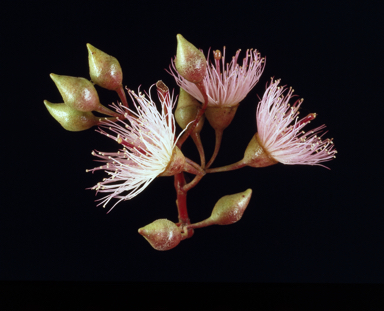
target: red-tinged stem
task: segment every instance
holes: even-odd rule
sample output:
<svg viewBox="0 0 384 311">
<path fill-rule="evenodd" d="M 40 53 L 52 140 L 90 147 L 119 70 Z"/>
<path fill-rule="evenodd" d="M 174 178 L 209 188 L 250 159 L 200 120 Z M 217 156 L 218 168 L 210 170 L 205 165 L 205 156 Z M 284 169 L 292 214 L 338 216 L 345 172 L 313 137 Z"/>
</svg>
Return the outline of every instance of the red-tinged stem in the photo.
<svg viewBox="0 0 384 311">
<path fill-rule="evenodd" d="M 129 106 L 126 98 L 126 95 L 122 86 L 120 86 L 116 91 L 121 101 L 126 108 L 130 107 Z"/>
<path fill-rule="evenodd" d="M 183 189 L 183 191 L 187 192 L 188 191 L 197 185 L 200 180 L 201 180 L 204 175 L 196 175 L 192 181 L 184 186 Z"/>
<path fill-rule="evenodd" d="M 187 205 L 186 200 L 187 192 L 183 190 L 183 188 L 186 182 L 185 181 L 184 175 L 183 173 L 179 173 L 174 176 L 174 184 L 177 194 L 177 201 L 178 214 L 179 222 L 177 225 L 182 227 L 184 230 L 185 226 L 186 226 L 190 224 L 190 222 L 187 210 Z M 182 239 L 189 238 L 193 235 L 194 232 L 193 229 L 185 231 L 183 235 L 182 234 Z"/>
<path fill-rule="evenodd" d="M 191 166 L 197 171 L 195 172 L 193 172 L 193 174 L 198 175 L 205 175 L 205 172 L 198 164 L 186 157 L 185 156 L 186 163 L 187 163 Z"/>
<path fill-rule="evenodd" d="M 198 133 L 193 132 L 191 135 L 191 137 L 193 140 L 198 150 L 200 158 L 201 166 L 202 169 L 206 168 L 205 167 L 205 155 L 203 146 L 201 140 L 200 134 Z"/>
<path fill-rule="evenodd" d="M 242 162 L 244 161 L 242 160 L 235 163 L 229 165 L 216 168 L 211 169 L 207 169 L 206 172 L 207 173 L 225 172 L 228 171 L 235 170 L 243 167 L 246 166 L 246 163 Z"/>
<path fill-rule="evenodd" d="M 197 223 L 188 225 L 186 228 L 189 229 L 195 229 L 205 227 L 212 225 L 216 224 L 215 223 L 214 221 L 209 218 L 207 219 Z"/>
<path fill-rule="evenodd" d="M 212 164 L 216 158 L 218 154 L 221 144 L 223 132 L 223 130 L 215 130 L 215 147 L 214 152 L 206 167 L 207 170 Z"/>
<path fill-rule="evenodd" d="M 207 107 L 208 103 L 208 98 L 205 87 L 202 81 L 201 83 L 196 83 L 196 85 L 202 94 L 204 98 L 204 102 L 202 107 L 199 111 L 195 119 L 191 125 L 189 126 L 187 130 L 178 141 L 177 143 L 177 147 L 181 148 L 182 145 L 185 141 L 190 135 L 195 128 L 200 119 L 204 113 Z"/>
</svg>

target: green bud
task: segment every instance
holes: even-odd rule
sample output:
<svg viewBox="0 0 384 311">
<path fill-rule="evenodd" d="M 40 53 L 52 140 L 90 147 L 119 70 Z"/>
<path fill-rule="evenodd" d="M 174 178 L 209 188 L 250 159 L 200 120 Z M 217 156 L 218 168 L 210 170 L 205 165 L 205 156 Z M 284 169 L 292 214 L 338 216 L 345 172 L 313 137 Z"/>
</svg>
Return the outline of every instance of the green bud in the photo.
<svg viewBox="0 0 384 311">
<path fill-rule="evenodd" d="M 164 251 L 169 250 L 175 247 L 180 243 L 181 239 L 181 234 L 180 230 L 175 223 L 166 219 L 159 219 L 138 230 L 139 234 L 141 234 L 151 245 L 155 249 L 160 251 Z"/>
<path fill-rule="evenodd" d="M 121 87 L 122 87 L 122 80 L 123 76 L 121 66 L 116 58 L 107 54 L 91 45 L 92 44 L 87 43 L 89 65 L 90 71 L 90 76 L 92 81 L 96 84 L 106 89 L 115 91 Z"/>
<path fill-rule="evenodd" d="M 180 90 L 177 107 L 175 111 L 175 118 L 177 122 L 182 129 L 185 129 L 189 123 L 193 121 L 196 117 L 199 110 L 201 106 L 196 99 L 184 90 L 185 89 L 180 88 Z M 193 132 L 200 133 L 204 123 L 205 119 L 203 115 L 196 126 Z"/>
<path fill-rule="evenodd" d="M 176 55 L 175 64 L 176 68 L 180 75 L 190 82 L 195 83 L 200 83 L 204 78 L 207 72 L 207 68 L 206 59 L 202 52 L 197 49 L 194 45 L 189 42 L 180 34 L 176 36 L 177 38 L 177 51 Z"/>
<path fill-rule="evenodd" d="M 46 100 L 44 100 L 44 104 L 51 115 L 61 124 L 63 128 L 69 131 L 81 131 L 86 130 L 99 123 L 99 119 L 90 112 L 83 112 L 75 110 L 63 103 L 57 104 L 53 104 Z"/>
<path fill-rule="evenodd" d="M 72 109 L 84 112 L 96 111 L 106 115 L 115 116 L 120 116 L 117 113 L 105 107 L 100 103 L 98 95 L 96 90 L 91 82 L 84 78 L 80 78 L 68 76 L 58 75 L 52 73 L 50 76 L 56 85 L 63 99 L 65 104 L 72 108 Z"/>
<path fill-rule="evenodd" d="M 208 220 L 215 224 L 222 225 L 226 225 L 234 223 L 240 220 L 250 200 L 252 193 L 252 189 L 247 189 L 246 191 L 239 193 L 231 195 L 227 195 L 221 198 L 217 202 L 214 207 L 211 215 Z"/>
</svg>

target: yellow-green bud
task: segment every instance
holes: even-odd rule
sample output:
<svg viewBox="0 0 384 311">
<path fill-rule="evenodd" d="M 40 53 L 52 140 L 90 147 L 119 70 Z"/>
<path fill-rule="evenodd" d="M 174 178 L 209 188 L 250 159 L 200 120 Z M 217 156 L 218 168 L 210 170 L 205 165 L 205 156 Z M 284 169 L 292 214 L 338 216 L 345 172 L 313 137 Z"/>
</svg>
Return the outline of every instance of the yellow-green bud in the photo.
<svg viewBox="0 0 384 311">
<path fill-rule="evenodd" d="M 151 245 L 155 249 L 160 251 L 164 251 L 169 250 L 175 247 L 180 243 L 181 239 L 181 233 L 179 229 L 176 224 L 166 219 L 159 219 L 138 230 L 139 234 L 141 234 Z"/>
<path fill-rule="evenodd" d="M 105 107 L 100 103 L 98 95 L 96 90 L 91 82 L 84 78 L 70 77 L 72 76 L 57 75 L 52 73 L 50 76 L 56 85 L 63 99 L 65 104 L 72 108 L 72 109 L 84 112 L 96 111 L 107 115 L 116 116 L 120 116 L 117 113 Z"/>
<path fill-rule="evenodd" d="M 46 100 L 44 100 L 44 104 L 51 115 L 61 124 L 63 128 L 69 131 L 81 131 L 86 130 L 99 123 L 99 119 L 90 112 L 83 112 L 75 110 L 63 103 L 57 104 L 53 104 Z"/>
<path fill-rule="evenodd" d="M 109 90 L 116 90 L 122 86 L 122 80 L 123 76 L 121 67 L 118 61 L 115 57 L 111 56 L 100 50 L 88 43 L 87 45 L 90 74 L 91 80 L 96 84 L 100 86 Z"/>
<path fill-rule="evenodd" d="M 185 129 L 190 122 L 194 121 L 201 106 L 196 99 L 184 90 L 185 89 L 180 88 L 180 90 L 177 107 L 175 111 L 175 118 L 177 122 L 182 129 Z M 203 115 L 197 124 L 193 132 L 200 133 L 204 123 L 205 119 Z"/>
<path fill-rule="evenodd" d="M 202 52 L 197 49 L 194 45 L 189 42 L 180 34 L 176 36 L 177 38 L 177 51 L 176 55 L 175 64 L 176 68 L 180 75 L 190 82 L 194 83 L 198 83 L 202 81 L 206 75 L 207 69 L 206 59 Z"/>
<path fill-rule="evenodd" d="M 239 193 L 231 195 L 227 195 L 219 199 L 215 205 L 209 220 L 211 220 L 213 224 L 226 225 L 234 223 L 240 220 L 250 200 L 252 193 L 252 189 L 247 189 L 246 191 Z"/>
</svg>

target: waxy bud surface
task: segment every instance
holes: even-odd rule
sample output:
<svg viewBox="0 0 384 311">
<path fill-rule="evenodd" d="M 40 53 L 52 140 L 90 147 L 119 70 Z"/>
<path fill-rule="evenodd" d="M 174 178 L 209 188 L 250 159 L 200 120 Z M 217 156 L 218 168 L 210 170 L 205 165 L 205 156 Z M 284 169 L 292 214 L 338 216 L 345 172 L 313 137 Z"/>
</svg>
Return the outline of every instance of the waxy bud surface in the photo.
<svg viewBox="0 0 384 311">
<path fill-rule="evenodd" d="M 202 52 L 197 49 L 194 45 L 189 42 L 180 34 L 176 36 L 177 38 L 177 52 L 176 56 L 175 63 L 176 68 L 180 75 L 190 82 L 195 83 L 200 83 L 204 78 L 206 74 L 207 70 L 206 58 Z"/>
<path fill-rule="evenodd" d="M 138 231 L 151 245 L 155 249 L 160 251 L 164 251 L 169 250 L 175 247 L 180 243 L 181 239 L 181 234 L 180 230 L 175 223 L 166 219 L 158 219 L 144 227 L 139 229 Z"/>
<path fill-rule="evenodd" d="M 80 78 L 68 76 L 58 75 L 52 73 L 50 76 L 56 85 L 63 99 L 65 104 L 72 108 L 72 109 L 84 112 L 96 111 L 107 115 L 114 116 L 119 116 L 118 114 L 105 107 L 100 103 L 98 95 L 96 90 L 91 82 L 84 78 Z"/>
<path fill-rule="evenodd" d="M 209 220 L 211 220 L 213 224 L 224 225 L 228 225 L 236 222 L 240 220 L 250 200 L 252 193 L 252 189 L 247 189 L 246 191 L 239 193 L 231 195 L 227 195 L 219 199 L 215 205 Z"/>
<path fill-rule="evenodd" d="M 63 103 L 57 104 L 53 104 L 46 100 L 45 99 L 44 103 L 47 109 L 51 115 L 53 117 L 61 124 L 63 128 L 69 131 L 81 131 L 86 130 L 99 123 L 99 118 L 93 115 L 92 112 L 83 112 L 75 110 Z"/>
<path fill-rule="evenodd" d="M 87 45 L 90 74 L 91 80 L 96 84 L 100 86 L 109 90 L 116 90 L 122 86 L 122 80 L 123 76 L 121 67 L 118 61 L 115 57 L 111 56 L 100 50 L 88 43 Z"/>
<path fill-rule="evenodd" d="M 183 129 L 187 127 L 190 122 L 194 121 L 201 106 L 196 99 L 184 90 L 185 89 L 180 88 L 180 90 L 177 107 L 175 111 L 175 118 L 179 126 Z M 205 117 L 203 115 L 197 124 L 193 132 L 196 133 L 200 133 L 204 123 Z"/>
</svg>

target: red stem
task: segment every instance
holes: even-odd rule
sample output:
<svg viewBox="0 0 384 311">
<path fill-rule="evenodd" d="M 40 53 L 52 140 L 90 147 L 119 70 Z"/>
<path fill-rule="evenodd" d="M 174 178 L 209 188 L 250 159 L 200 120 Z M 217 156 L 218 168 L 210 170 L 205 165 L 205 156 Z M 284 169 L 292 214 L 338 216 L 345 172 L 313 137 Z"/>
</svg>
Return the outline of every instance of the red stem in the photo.
<svg viewBox="0 0 384 311">
<path fill-rule="evenodd" d="M 177 194 L 177 201 L 178 215 L 179 221 L 178 225 L 182 227 L 183 228 L 191 223 L 188 215 L 187 208 L 186 198 L 187 192 L 183 190 L 184 185 L 186 184 L 185 180 L 184 175 L 183 173 L 179 173 L 174 176 L 174 184 Z M 186 231 L 183 236 L 183 239 L 188 238 L 190 238 L 193 234 L 194 233 L 193 229 L 188 229 L 186 234 Z"/>
</svg>

